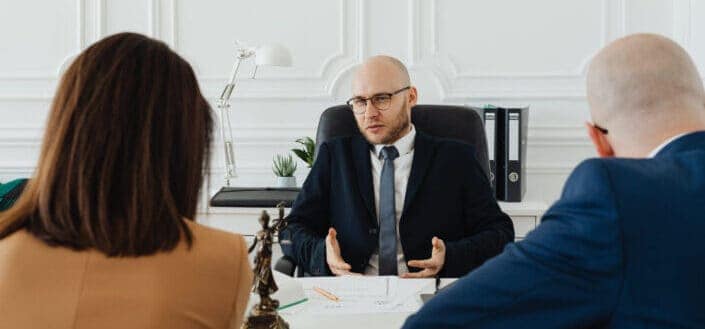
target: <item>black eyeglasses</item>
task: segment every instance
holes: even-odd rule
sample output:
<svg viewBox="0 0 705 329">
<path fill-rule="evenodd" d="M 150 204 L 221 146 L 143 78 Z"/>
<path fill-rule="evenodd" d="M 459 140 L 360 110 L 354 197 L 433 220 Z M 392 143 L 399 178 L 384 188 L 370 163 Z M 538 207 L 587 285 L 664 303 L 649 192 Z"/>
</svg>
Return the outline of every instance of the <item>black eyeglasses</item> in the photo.
<svg viewBox="0 0 705 329">
<path fill-rule="evenodd" d="M 368 98 L 360 97 L 354 97 L 348 100 L 346 103 L 352 110 L 354 114 L 361 115 L 365 113 L 367 105 L 367 101 L 369 100 L 373 106 L 377 109 L 381 111 L 388 110 L 391 104 L 391 100 L 393 96 L 406 90 L 411 88 L 411 86 L 407 86 L 391 93 L 384 93 L 376 94 Z"/>
<path fill-rule="evenodd" d="M 608 129 L 602 127 L 594 123 L 592 123 L 592 126 L 603 134 L 606 135 L 608 134 Z"/>
</svg>

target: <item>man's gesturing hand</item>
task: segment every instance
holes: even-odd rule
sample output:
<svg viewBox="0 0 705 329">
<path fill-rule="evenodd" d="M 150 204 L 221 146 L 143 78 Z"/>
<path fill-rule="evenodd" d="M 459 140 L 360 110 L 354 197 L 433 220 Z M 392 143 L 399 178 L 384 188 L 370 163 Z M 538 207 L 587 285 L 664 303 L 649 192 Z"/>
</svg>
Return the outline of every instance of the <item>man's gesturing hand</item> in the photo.
<svg viewBox="0 0 705 329">
<path fill-rule="evenodd" d="M 432 243 L 432 254 L 430 258 L 423 260 L 411 260 L 407 262 L 409 267 L 423 268 L 421 271 L 413 273 L 409 272 L 402 275 L 403 278 L 416 278 L 433 277 L 443 268 L 446 250 L 443 240 L 433 236 Z"/>
<path fill-rule="evenodd" d="M 361 275 L 358 273 L 350 272 L 351 268 L 349 264 L 345 262 L 341 255 L 340 247 L 336 237 L 337 233 L 335 229 L 330 228 L 328 234 L 325 239 L 326 249 L 326 257 L 327 263 L 332 273 L 337 276 L 346 275 Z"/>
</svg>

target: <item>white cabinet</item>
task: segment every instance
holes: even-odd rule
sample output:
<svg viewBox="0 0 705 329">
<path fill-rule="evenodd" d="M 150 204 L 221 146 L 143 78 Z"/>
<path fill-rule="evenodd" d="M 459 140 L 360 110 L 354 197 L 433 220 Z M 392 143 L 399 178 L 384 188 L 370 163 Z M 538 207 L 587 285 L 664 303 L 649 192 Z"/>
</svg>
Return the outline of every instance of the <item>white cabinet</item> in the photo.
<svg viewBox="0 0 705 329">
<path fill-rule="evenodd" d="M 241 234 L 247 236 L 252 236 L 261 228 L 258 221 L 262 209 L 258 208 L 212 208 L 208 208 L 208 212 L 199 214 L 197 218 L 198 222 L 213 227 Z M 516 239 L 519 240 L 526 236 L 527 233 L 535 228 L 538 224 L 547 207 L 545 204 L 538 202 L 531 202 L 511 203 L 499 202 L 500 208 L 511 217 L 514 225 Z M 271 218 L 277 217 L 277 210 L 272 208 L 266 209 Z M 288 214 L 288 208 L 285 214 Z"/>
<path fill-rule="evenodd" d="M 261 228 L 258 219 L 263 209 L 257 208 L 209 208 L 207 213 L 200 213 L 197 218 L 198 222 L 209 226 L 224 230 L 238 233 L 244 235 L 248 245 L 252 243 L 254 234 Z M 527 234 L 537 226 L 540 221 L 541 217 L 548 207 L 544 204 L 539 202 L 531 202 L 511 203 L 499 202 L 500 208 L 510 216 L 514 225 L 516 241 L 523 239 Z M 280 247 L 276 246 L 273 249 L 273 260 L 279 259 L 282 255 Z M 271 208 L 265 209 L 273 220 L 278 214 L 277 209 Z M 290 209 L 286 209 L 286 216 Z M 254 255 L 250 255 L 251 261 Z"/>
<path fill-rule="evenodd" d="M 515 238 L 517 241 L 522 239 L 540 223 L 541 218 L 547 207 L 544 203 L 538 202 L 523 202 L 517 203 L 499 202 L 499 205 L 502 210 L 509 215 L 513 223 L 515 231 Z"/>
</svg>

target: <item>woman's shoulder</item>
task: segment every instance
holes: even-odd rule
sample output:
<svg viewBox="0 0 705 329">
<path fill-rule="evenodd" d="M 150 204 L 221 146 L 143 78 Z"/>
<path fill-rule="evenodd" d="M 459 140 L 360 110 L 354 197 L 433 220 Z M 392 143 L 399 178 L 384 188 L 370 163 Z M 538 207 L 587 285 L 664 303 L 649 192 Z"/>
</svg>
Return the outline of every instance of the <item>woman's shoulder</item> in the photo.
<svg viewBox="0 0 705 329">
<path fill-rule="evenodd" d="M 185 220 L 186 223 L 192 233 L 194 246 L 199 247 L 209 246 L 214 247 L 219 246 L 232 252 L 236 251 L 240 248 L 246 248 L 244 239 L 242 235 L 210 227 L 190 220 Z"/>
</svg>

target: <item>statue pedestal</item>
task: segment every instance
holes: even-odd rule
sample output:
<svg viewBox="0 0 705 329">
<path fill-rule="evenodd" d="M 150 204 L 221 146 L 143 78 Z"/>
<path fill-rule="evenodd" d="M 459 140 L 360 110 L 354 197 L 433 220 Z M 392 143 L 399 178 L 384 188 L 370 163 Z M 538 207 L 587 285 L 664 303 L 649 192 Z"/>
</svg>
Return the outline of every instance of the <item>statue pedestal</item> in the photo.
<svg viewBox="0 0 705 329">
<path fill-rule="evenodd" d="M 241 328 L 242 329 L 289 329 L 289 325 L 279 316 L 275 310 L 261 310 L 259 303 L 253 307 L 252 312 L 247 316 L 247 317 Z"/>
</svg>

